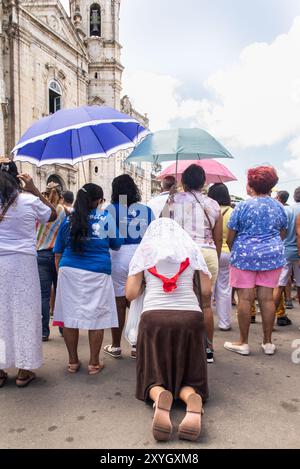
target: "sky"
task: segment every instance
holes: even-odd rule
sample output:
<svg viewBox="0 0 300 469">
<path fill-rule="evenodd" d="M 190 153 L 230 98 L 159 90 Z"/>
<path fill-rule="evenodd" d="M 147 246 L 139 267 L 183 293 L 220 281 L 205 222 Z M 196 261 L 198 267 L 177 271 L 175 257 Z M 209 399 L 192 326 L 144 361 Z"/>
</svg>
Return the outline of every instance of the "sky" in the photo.
<svg viewBox="0 0 300 469">
<path fill-rule="evenodd" d="M 120 18 L 120 41 L 122 45 L 122 62 L 125 67 L 123 82 L 123 94 L 128 94 L 137 110 L 149 116 L 151 130 L 179 127 L 199 127 L 208 131 L 226 146 L 233 155 L 235 160 L 219 160 L 233 170 L 239 181 L 230 184 L 230 191 L 236 195 L 245 195 L 246 174 L 247 168 L 265 163 L 274 164 L 280 177 L 278 188 L 293 191 L 300 183 L 300 0 L 122 0 Z"/>
</svg>

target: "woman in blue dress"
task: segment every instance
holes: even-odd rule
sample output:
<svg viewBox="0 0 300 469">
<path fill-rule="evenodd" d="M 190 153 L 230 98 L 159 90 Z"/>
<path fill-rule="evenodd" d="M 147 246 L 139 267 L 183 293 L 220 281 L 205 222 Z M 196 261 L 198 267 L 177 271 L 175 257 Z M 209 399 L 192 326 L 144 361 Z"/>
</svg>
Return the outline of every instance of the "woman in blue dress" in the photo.
<svg viewBox="0 0 300 469">
<path fill-rule="evenodd" d="M 57 267 L 59 267 L 58 282 L 54 315 L 54 325 L 64 326 L 64 338 L 69 354 L 68 372 L 75 373 L 81 368 L 77 350 L 80 329 L 89 330 L 90 356 L 88 371 L 91 376 L 98 373 L 103 369 L 103 364 L 99 359 L 104 334 L 104 330 L 113 327 L 118 327 L 118 320 L 111 275 L 111 262 L 110 249 L 119 249 L 122 243 L 115 221 L 107 211 L 102 211 L 103 193 L 102 188 L 94 184 L 86 184 L 78 192 L 73 211 L 69 217 L 64 221 L 60 228 L 54 249 Z"/>
<path fill-rule="evenodd" d="M 105 346 L 104 351 L 109 355 L 115 358 L 120 358 L 122 354 L 121 345 L 121 339 L 126 317 L 126 309 L 128 305 L 125 295 L 125 287 L 128 276 L 129 268 L 129 264 L 149 225 L 154 220 L 154 216 L 150 208 L 141 203 L 141 195 L 139 189 L 132 178 L 126 173 L 115 178 L 112 183 L 112 191 L 111 204 L 107 209 L 115 219 L 120 236 L 124 241 L 120 250 L 116 252 L 112 252 L 112 276 L 117 307 L 118 315 L 119 327 L 112 329 L 112 344 Z M 130 357 L 135 358 L 135 350 L 133 349 Z"/>
</svg>

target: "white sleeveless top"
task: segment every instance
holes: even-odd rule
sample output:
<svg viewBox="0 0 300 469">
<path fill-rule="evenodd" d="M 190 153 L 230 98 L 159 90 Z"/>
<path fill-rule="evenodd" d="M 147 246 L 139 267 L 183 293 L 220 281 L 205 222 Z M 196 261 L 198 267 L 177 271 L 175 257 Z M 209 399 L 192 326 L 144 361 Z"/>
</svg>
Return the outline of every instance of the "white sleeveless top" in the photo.
<svg viewBox="0 0 300 469">
<path fill-rule="evenodd" d="M 179 277 L 177 283 L 177 289 L 170 293 L 163 292 L 163 282 L 158 278 L 146 271 L 144 273 L 146 284 L 145 294 L 143 308 L 143 312 L 153 310 L 172 310 L 201 311 L 198 301 L 193 289 L 193 282 L 194 270 L 189 266 Z M 171 278 L 178 273 L 181 264 L 162 261 L 157 264 L 156 268 L 158 273 L 168 278 Z"/>
</svg>

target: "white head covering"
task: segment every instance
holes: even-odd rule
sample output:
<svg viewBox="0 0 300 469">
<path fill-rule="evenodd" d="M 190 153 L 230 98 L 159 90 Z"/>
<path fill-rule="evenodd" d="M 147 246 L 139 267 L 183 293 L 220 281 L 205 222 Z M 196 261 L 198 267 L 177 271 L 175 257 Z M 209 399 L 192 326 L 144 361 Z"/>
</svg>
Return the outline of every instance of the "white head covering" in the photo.
<svg viewBox="0 0 300 469">
<path fill-rule="evenodd" d="M 159 218 L 151 223 L 147 230 L 130 263 L 129 270 L 129 275 L 134 275 L 153 267 L 163 260 L 173 263 L 182 263 L 189 257 L 191 269 L 201 271 L 211 277 L 200 248 L 184 230 L 178 223 L 171 219 L 167 218 Z"/>
</svg>

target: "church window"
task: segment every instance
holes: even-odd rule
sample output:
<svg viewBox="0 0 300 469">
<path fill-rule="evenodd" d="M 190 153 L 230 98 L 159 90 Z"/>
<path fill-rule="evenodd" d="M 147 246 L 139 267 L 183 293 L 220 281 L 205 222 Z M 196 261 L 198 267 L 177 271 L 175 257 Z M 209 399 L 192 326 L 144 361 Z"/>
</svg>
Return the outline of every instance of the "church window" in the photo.
<svg viewBox="0 0 300 469">
<path fill-rule="evenodd" d="M 98 79 L 98 74 L 99 73 L 95 72 L 95 79 Z"/>
<path fill-rule="evenodd" d="M 92 4 L 92 5 L 90 9 L 90 36 L 96 36 L 100 37 L 101 35 L 101 12 L 100 5 L 96 4 Z"/>
<path fill-rule="evenodd" d="M 49 114 L 52 114 L 61 109 L 61 101 L 62 91 L 60 86 L 58 82 L 52 79 L 49 85 Z"/>
</svg>

